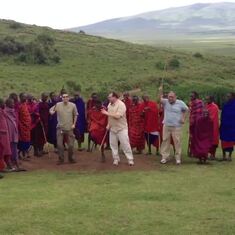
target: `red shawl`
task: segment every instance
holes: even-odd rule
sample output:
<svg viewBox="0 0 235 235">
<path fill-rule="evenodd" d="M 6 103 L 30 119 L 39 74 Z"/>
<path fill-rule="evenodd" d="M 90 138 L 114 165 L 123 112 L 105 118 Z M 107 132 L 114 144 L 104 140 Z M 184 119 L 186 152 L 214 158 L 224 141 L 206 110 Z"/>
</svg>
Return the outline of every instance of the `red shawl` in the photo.
<svg viewBox="0 0 235 235">
<path fill-rule="evenodd" d="M 121 100 L 123 101 L 126 107 L 126 112 L 127 122 L 129 126 L 129 118 L 130 108 L 132 104 L 132 100 L 129 98 Z"/>
<path fill-rule="evenodd" d="M 203 109 L 204 105 L 202 100 L 196 99 L 192 101 L 191 101 L 189 105 L 190 109 L 190 125 L 194 125 L 198 119 L 202 117 Z"/>
<path fill-rule="evenodd" d="M 30 138 L 31 124 L 31 117 L 26 103 L 21 103 L 19 106 L 19 113 L 18 111 L 19 119 L 19 140 L 23 142 L 30 142 Z"/>
<path fill-rule="evenodd" d="M 97 108 L 93 108 L 89 110 L 90 125 L 89 126 L 89 132 L 92 139 L 96 144 L 101 144 L 103 139 L 106 132 L 107 120 L 107 116 L 101 113 L 102 112 L 96 109 Z"/>
<path fill-rule="evenodd" d="M 190 152 L 193 157 L 200 158 L 206 158 L 213 144 L 213 123 L 210 117 L 201 117 L 196 121 L 197 125 L 194 125 L 192 131 L 192 137 L 191 141 Z"/>
<path fill-rule="evenodd" d="M 219 143 L 219 110 L 218 106 L 214 103 L 213 103 L 205 105 L 207 110 L 208 110 L 209 114 L 210 117 L 213 122 L 213 145 L 218 145 Z"/>
<path fill-rule="evenodd" d="M 136 104 L 138 105 L 132 104 L 129 109 L 129 133 L 130 143 L 132 148 L 136 148 L 141 150 L 145 148 L 145 144 L 144 125 L 144 119 L 142 115 L 141 104 Z"/>
<path fill-rule="evenodd" d="M 159 131 L 159 122 L 158 118 L 159 114 L 158 108 L 156 102 L 150 101 L 146 101 L 148 102 L 144 102 L 140 105 L 140 109 L 144 116 L 144 130 L 147 134 L 148 133 Z"/>
<path fill-rule="evenodd" d="M 9 135 L 7 122 L 6 117 L 5 111 L 4 110 L 0 108 L 0 144 L 1 142 L 0 149 L 0 159 L 5 156 L 10 156 L 11 154 L 10 140 Z"/>
</svg>

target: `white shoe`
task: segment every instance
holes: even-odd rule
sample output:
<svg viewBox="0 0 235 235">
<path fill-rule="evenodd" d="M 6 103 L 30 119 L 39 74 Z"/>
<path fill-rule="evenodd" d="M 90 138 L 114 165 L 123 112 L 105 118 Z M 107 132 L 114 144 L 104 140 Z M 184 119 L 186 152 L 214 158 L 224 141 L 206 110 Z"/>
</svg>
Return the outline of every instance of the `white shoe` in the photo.
<svg viewBox="0 0 235 235">
<path fill-rule="evenodd" d="M 129 166 L 134 166 L 134 161 L 132 160 L 129 161 Z"/>
<path fill-rule="evenodd" d="M 114 160 L 113 163 L 113 165 L 118 166 L 120 160 Z"/>
<path fill-rule="evenodd" d="M 181 164 L 181 160 L 176 160 L 176 164 L 179 165 Z"/>
<path fill-rule="evenodd" d="M 167 160 L 166 159 L 162 159 L 161 162 L 161 164 L 166 164 L 167 162 Z"/>
</svg>

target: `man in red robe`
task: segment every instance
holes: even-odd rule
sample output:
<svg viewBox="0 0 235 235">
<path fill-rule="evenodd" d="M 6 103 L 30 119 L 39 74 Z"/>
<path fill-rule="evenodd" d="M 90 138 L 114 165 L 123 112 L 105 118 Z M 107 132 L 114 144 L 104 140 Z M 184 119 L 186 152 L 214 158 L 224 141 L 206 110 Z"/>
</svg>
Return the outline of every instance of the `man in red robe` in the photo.
<svg viewBox="0 0 235 235">
<path fill-rule="evenodd" d="M 35 128 L 34 129 L 34 134 L 32 139 L 32 143 L 34 147 L 35 155 L 35 156 L 40 157 L 46 152 L 43 151 L 44 147 L 44 146 L 47 141 L 48 130 L 49 114 L 49 105 L 47 101 L 49 96 L 45 93 L 42 93 L 41 97 L 41 101 L 38 104 L 38 108 L 39 120 Z"/>
<path fill-rule="evenodd" d="M 0 171 L 5 171 L 3 170 L 7 167 L 5 166 L 10 167 L 10 162 L 11 150 L 9 134 L 8 129 L 5 110 L 4 109 L 5 107 L 4 100 L 0 99 Z"/>
<path fill-rule="evenodd" d="M 126 106 L 126 113 L 128 128 L 129 126 L 129 120 L 130 108 L 132 104 L 132 101 L 128 92 L 124 92 L 122 101 L 123 101 Z"/>
<path fill-rule="evenodd" d="M 107 143 L 107 131 L 106 129 L 108 121 L 107 116 L 101 113 L 101 111 L 104 107 L 102 106 L 102 102 L 98 101 L 96 101 L 96 105 L 91 109 L 89 111 L 90 122 L 89 129 L 89 135 L 91 140 L 95 142 L 94 143 L 101 146 L 102 160 L 102 162 L 105 162 L 104 147 L 105 143 Z"/>
<path fill-rule="evenodd" d="M 213 144 L 212 149 L 211 147 L 209 154 L 210 152 L 210 159 L 213 160 L 215 159 L 216 151 L 217 148 L 219 144 L 219 109 L 217 105 L 217 104 L 214 103 L 214 97 L 212 96 L 207 96 L 206 99 L 206 104 L 205 108 L 207 109 L 209 113 L 209 117 L 210 117 L 213 123 Z"/>
<path fill-rule="evenodd" d="M 18 118 L 19 124 L 18 122 L 19 132 L 19 139 L 18 148 L 20 152 L 24 156 L 22 156 L 24 160 L 27 152 L 30 147 L 31 141 L 31 118 L 27 105 L 27 96 L 25 93 L 21 93 L 20 96 L 20 103 L 18 113 Z"/>
<path fill-rule="evenodd" d="M 98 94 L 96 93 L 92 93 L 90 98 L 87 102 L 86 109 L 86 114 L 87 126 L 87 130 L 89 130 L 90 126 L 90 112 L 88 112 L 96 106 L 96 102 L 98 101 Z M 91 150 L 90 146 L 91 144 L 91 140 L 89 134 L 88 137 L 88 147 L 87 151 L 90 152 Z"/>
<path fill-rule="evenodd" d="M 207 158 L 210 151 L 213 145 L 213 131 L 214 133 L 213 123 L 212 119 L 211 119 L 207 110 L 204 110 L 200 118 L 199 116 L 196 122 L 197 128 L 192 128 L 193 141 L 191 144 L 191 156 L 199 159 L 199 163 L 206 163 Z"/>
<path fill-rule="evenodd" d="M 136 148 L 138 154 L 141 154 L 145 147 L 145 142 L 144 123 L 144 119 L 142 115 L 141 104 L 140 104 L 138 96 L 133 96 L 132 100 L 132 104 L 129 108 L 129 133 L 130 143 L 132 148 Z"/>
<path fill-rule="evenodd" d="M 190 119 L 189 128 L 189 140 L 188 153 L 190 157 L 192 154 L 192 150 L 193 146 L 192 146 L 195 142 L 196 141 L 194 137 L 195 129 L 200 129 L 200 126 L 197 121 L 202 117 L 204 105 L 202 100 L 199 99 L 199 95 L 197 92 L 193 91 L 190 96 L 190 100 L 191 99 L 189 104 L 190 114 L 189 121 Z"/>
<path fill-rule="evenodd" d="M 150 100 L 148 95 L 145 95 L 141 98 L 143 98 L 143 102 L 140 107 L 142 114 L 144 118 L 144 128 L 145 136 L 148 146 L 148 153 L 149 155 L 152 154 L 151 149 L 151 145 L 155 146 L 156 148 L 156 152 L 158 152 L 159 146 L 159 119 L 158 121 L 159 116 L 159 112 L 158 107 L 156 102 Z"/>
<path fill-rule="evenodd" d="M 36 144 L 38 133 L 37 129 L 38 130 L 37 126 L 38 126 L 40 121 L 39 110 L 38 103 L 34 98 L 32 95 L 28 95 L 27 98 L 27 104 L 28 110 L 30 114 L 31 120 L 31 143 L 34 149 L 34 156 L 39 156 L 38 149 L 37 150 Z"/>
</svg>

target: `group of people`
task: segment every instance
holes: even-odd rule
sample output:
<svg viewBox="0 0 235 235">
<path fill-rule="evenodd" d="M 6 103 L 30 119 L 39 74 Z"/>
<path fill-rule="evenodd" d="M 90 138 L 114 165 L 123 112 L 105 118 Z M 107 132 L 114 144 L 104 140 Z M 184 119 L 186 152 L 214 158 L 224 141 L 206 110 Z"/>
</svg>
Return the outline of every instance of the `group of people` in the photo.
<svg viewBox="0 0 235 235">
<path fill-rule="evenodd" d="M 151 100 L 148 95 L 143 95 L 142 100 L 136 95 L 130 96 L 128 92 L 124 93 L 121 99 L 116 92 L 110 93 L 105 101 L 101 101 L 97 93 L 93 93 L 86 104 L 78 92 L 75 92 L 71 98 L 63 88 L 58 96 L 54 91 L 49 94 L 43 92 L 39 101 L 31 95 L 22 92 L 19 96 L 13 92 L 6 100 L 0 99 L 0 171 L 22 171 L 19 160 L 29 160 L 31 147 L 36 158 L 48 153 L 48 148 L 44 148 L 49 143 L 54 146 L 54 151 L 59 154 L 58 164 L 64 164 L 64 153 L 67 148 L 69 164 L 76 163 L 74 152 L 75 141 L 77 141 L 79 151 L 84 151 L 83 145 L 85 133 L 88 132 L 88 146 L 87 151 L 92 151 L 98 144 L 101 154 L 101 161 L 105 163 L 105 149 L 112 148 L 113 164 L 117 166 L 120 161 L 119 153 L 120 148 L 125 155 L 130 166 L 134 165 L 134 154 L 142 154 L 147 145 L 147 154 L 152 154 L 153 146 L 158 154 L 162 156 L 161 163 L 165 165 L 174 151 L 176 164 L 181 164 L 182 144 L 182 132 L 184 124 L 189 114 L 189 139 L 188 152 L 189 156 L 198 158 L 200 163 L 205 163 L 208 158 L 216 159 L 216 152 L 220 139 L 223 152 L 223 160 L 231 160 L 235 139 L 235 93 L 229 93 L 226 101 L 222 108 L 221 117 L 219 109 L 212 96 L 207 96 L 205 102 L 200 99 L 197 92 L 191 92 L 189 105 L 178 99 L 175 92 L 163 93 L 162 86 L 159 90 L 159 103 Z"/>
</svg>

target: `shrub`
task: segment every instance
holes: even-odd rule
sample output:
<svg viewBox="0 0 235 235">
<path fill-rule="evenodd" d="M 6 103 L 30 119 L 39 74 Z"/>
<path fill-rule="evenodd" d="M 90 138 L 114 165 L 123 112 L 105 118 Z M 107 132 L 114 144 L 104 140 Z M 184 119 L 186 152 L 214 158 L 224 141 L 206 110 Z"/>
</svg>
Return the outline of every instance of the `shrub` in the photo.
<svg viewBox="0 0 235 235">
<path fill-rule="evenodd" d="M 168 65 L 170 69 L 176 69 L 180 67 L 180 62 L 177 58 L 173 58 L 169 60 Z"/>
<path fill-rule="evenodd" d="M 164 63 L 160 61 L 158 61 L 155 66 L 156 66 L 156 68 L 160 70 L 164 70 L 165 68 L 165 63 Z"/>
<path fill-rule="evenodd" d="M 25 52 L 25 45 L 22 43 L 15 40 L 16 39 L 10 36 L 8 36 L 6 37 L 2 40 L 0 42 L 0 52 L 3 54 L 7 55 L 11 55 L 23 52 L 24 50 Z"/>
<path fill-rule="evenodd" d="M 203 55 L 200 53 L 198 52 L 193 55 L 195 58 L 203 58 Z"/>
<path fill-rule="evenodd" d="M 80 93 L 81 89 L 81 85 L 77 83 L 74 81 L 70 81 L 72 80 L 66 82 L 66 86 L 67 86 L 69 91 L 72 92 L 79 91 Z"/>
<path fill-rule="evenodd" d="M 13 29 L 17 29 L 22 28 L 22 24 L 14 21 L 13 21 L 9 24 L 9 28 Z"/>
</svg>

